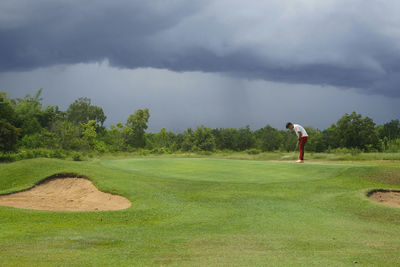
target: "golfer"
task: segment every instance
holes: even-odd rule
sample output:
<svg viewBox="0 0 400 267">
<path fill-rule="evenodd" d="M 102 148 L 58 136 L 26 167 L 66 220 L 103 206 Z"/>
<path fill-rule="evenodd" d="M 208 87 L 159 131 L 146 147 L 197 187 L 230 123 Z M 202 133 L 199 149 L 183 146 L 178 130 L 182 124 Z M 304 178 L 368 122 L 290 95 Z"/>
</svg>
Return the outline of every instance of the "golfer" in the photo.
<svg viewBox="0 0 400 267">
<path fill-rule="evenodd" d="M 286 128 L 290 130 L 294 129 L 298 137 L 298 141 L 296 147 L 296 149 L 299 145 L 300 149 L 299 160 L 295 161 L 298 163 L 304 163 L 304 148 L 306 143 L 308 139 L 308 135 L 306 131 L 302 126 L 298 124 L 294 124 L 290 122 L 289 121 L 286 125 Z"/>
</svg>

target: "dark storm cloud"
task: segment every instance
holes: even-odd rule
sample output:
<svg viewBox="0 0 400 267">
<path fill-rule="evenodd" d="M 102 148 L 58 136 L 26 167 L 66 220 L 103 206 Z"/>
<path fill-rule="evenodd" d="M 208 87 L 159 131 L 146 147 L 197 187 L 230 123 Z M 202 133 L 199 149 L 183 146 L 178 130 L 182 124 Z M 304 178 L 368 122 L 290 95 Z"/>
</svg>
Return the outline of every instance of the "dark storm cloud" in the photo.
<svg viewBox="0 0 400 267">
<path fill-rule="evenodd" d="M 149 131 L 157 132 L 163 127 L 175 132 L 180 132 L 190 127 L 194 128 L 200 125 L 205 125 L 212 128 L 229 127 L 239 128 L 248 125 L 253 129 L 258 129 L 268 124 L 283 130 L 287 121 L 295 121 L 307 126 L 312 126 L 323 129 L 334 123 L 345 113 L 356 112 L 372 118 L 378 125 L 400 117 L 400 110 L 398 106 L 398 99 L 375 95 L 361 94 L 354 90 L 343 90 L 330 86 L 321 86 L 305 84 L 289 84 L 236 78 L 216 73 L 192 72 L 179 73 L 163 69 L 139 68 L 133 70 L 112 68 L 106 61 L 102 63 L 80 64 L 42 68 L 25 72 L 0 73 L 0 88 L 8 88 L 7 95 L 12 98 L 21 98 L 28 94 L 34 95 L 38 88 L 43 88 L 43 105 L 58 105 L 61 110 L 66 110 L 71 103 L 79 97 L 89 97 L 94 105 L 102 107 L 107 117 L 106 126 L 125 121 L 137 108 L 149 108 L 150 112 Z"/>
<path fill-rule="evenodd" d="M 5 71 L 16 69 L 27 69 L 65 63 L 75 63 L 95 61 L 100 61 L 106 58 L 117 64 L 129 64 L 135 67 L 151 64 L 153 59 L 149 57 L 154 51 L 148 47 L 146 38 L 174 25 L 179 22 L 182 18 L 190 13 L 191 8 L 183 3 L 170 7 L 162 1 L 154 1 L 154 6 L 147 1 L 39 1 L 27 2 L 18 0 L 8 2 L 10 4 L 0 3 L 0 10 L 2 5 L 0 33 L 1 42 L 0 46 L 2 59 L 0 63 L 0 70 Z M 21 2 L 27 3 L 10 9 L 15 13 L 7 17 L 7 7 Z"/>
<path fill-rule="evenodd" d="M 106 59 L 114 66 L 128 68 L 149 67 L 183 71 L 221 72 L 244 78 L 253 78 L 290 83 L 300 83 L 358 88 L 364 92 L 399 97 L 400 67 L 400 21 L 397 15 L 400 5 L 397 0 L 370 1 L 350 0 L 340 0 L 258 1 L 254 0 L 244 1 L 229 0 L 207 1 L 163 0 L 141 1 L 126 0 L 104 1 L 43 1 L 3 0 L 0 4 L 0 72 L 24 70 L 59 64 L 70 64 L 84 62 L 97 62 Z"/>
</svg>

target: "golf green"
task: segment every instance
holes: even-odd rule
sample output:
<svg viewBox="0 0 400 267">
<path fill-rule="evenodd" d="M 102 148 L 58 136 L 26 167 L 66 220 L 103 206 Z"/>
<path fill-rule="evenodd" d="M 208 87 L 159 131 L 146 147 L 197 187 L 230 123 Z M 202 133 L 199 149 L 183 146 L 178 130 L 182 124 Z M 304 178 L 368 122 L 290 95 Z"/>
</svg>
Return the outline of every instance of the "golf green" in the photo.
<svg viewBox="0 0 400 267">
<path fill-rule="evenodd" d="M 97 160 L 78 162 L 49 159 L 34 159 L 0 165 L 0 193 L 8 193 L 30 188 L 41 180 L 56 173 L 75 173 L 87 176 L 102 191 L 124 196 L 132 202 L 132 206 L 126 210 L 98 212 L 53 212 L 0 207 L 0 266 L 322 266 L 347 266 L 357 264 L 363 266 L 397 266 L 400 261 L 400 209 L 386 206 L 369 200 L 365 195 L 368 190 L 374 188 L 400 188 L 400 168 L 373 165 L 320 163 L 300 164 L 276 162 L 196 158 L 135 158 L 118 160 Z M 394 173 L 386 179 L 384 173 Z"/>
</svg>

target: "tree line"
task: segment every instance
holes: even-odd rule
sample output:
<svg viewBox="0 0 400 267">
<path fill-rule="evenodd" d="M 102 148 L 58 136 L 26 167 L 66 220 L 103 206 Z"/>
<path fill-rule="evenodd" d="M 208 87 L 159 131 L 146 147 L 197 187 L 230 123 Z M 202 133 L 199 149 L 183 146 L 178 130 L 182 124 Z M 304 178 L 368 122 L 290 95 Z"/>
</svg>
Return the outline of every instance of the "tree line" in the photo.
<svg viewBox="0 0 400 267">
<path fill-rule="evenodd" d="M 297 140 L 294 131 L 279 130 L 269 125 L 253 131 L 248 126 L 240 128 L 216 128 L 212 129 L 205 126 L 199 126 L 194 129 L 190 128 L 180 133 L 174 133 L 163 128 L 158 133 L 146 132 L 150 116 L 149 109 L 138 109 L 128 117 L 125 123 L 118 123 L 107 128 L 103 125 L 107 117 L 101 107 L 92 104 L 90 99 L 85 97 L 77 99 L 64 111 L 55 105 L 43 107 L 41 98 L 42 88 L 32 96 L 28 94 L 23 98 L 10 99 L 4 92 L 0 92 L 0 148 L 3 154 L 21 149 L 34 149 L 43 148 L 53 150 L 112 152 L 126 151 L 130 152 L 145 149 L 152 153 L 163 153 L 212 151 L 246 151 L 253 153 L 272 151 L 294 151 Z M 311 127 L 305 127 L 310 136 L 306 147 L 306 151 L 317 152 L 324 152 L 337 149 L 350 149 L 368 152 L 379 151 L 400 152 L 400 123 L 398 119 L 394 119 L 382 125 L 376 125 L 371 118 L 353 112 L 349 114 L 345 114 L 335 123 L 325 130 L 318 129 Z"/>
</svg>

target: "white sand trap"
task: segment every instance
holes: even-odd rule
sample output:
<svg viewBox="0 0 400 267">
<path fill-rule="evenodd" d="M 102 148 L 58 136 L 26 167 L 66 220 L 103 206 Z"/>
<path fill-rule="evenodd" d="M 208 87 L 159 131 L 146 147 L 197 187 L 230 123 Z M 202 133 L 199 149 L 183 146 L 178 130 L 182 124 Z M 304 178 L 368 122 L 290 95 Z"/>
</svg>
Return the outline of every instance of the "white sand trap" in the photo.
<svg viewBox="0 0 400 267">
<path fill-rule="evenodd" d="M 127 199 L 121 196 L 105 193 L 98 190 L 91 181 L 85 178 L 71 178 L 55 178 L 49 179 L 31 189 L 24 191 L 7 195 L 0 196 L 0 206 L 5 206 L 28 209 L 40 210 L 63 211 L 96 211 L 119 210 L 128 208 L 131 206 L 131 202 Z"/>
</svg>

